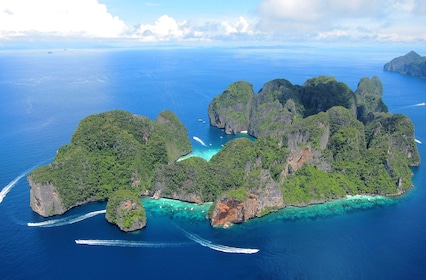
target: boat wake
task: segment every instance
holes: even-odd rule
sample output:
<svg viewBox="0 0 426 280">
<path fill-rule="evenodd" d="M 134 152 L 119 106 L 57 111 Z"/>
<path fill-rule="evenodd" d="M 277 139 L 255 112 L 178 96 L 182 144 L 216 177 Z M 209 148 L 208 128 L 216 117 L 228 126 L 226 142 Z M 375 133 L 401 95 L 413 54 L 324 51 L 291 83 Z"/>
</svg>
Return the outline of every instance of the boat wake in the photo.
<svg viewBox="0 0 426 280">
<path fill-rule="evenodd" d="M 193 136 L 193 139 L 198 142 L 202 145 L 206 147 L 208 147 L 203 140 L 202 140 L 198 137 L 197 136 Z"/>
<path fill-rule="evenodd" d="M 214 250 L 227 253 L 248 254 L 253 254 L 259 252 L 259 249 L 244 248 L 232 247 L 224 245 L 216 244 L 208 240 L 204 239 L 199 236 L 195 234 L 192 234 L 183 230 L 182 230 L 186 235 L 188 238 L 201 245 L 202 246 L 207 247 Z"/>
<path fill-rule="evenodd" d="M 27 226 L 32 227 L 55 227 L 72 224 L 76 223 L 95 216 L 98 215 L 106 213 L 106 210 L 100 210 L 91 212 L 88 213 L 83 215 L 77 216 L 72 216 L 58 219 L 54 219 L 41 222 L 33 223 L 27 223 Z"/>
<path fill-rule="evenodd" d="M 426 106 L 426 103 L 425 102 L 421 102 L 423 103 L 420 103 L 412 105 L 401 107 L 397 108 L 400 109 L 404 109 L 408 108 L 417 107 Z"/>
<path fill-rule="evenodd" d="M 1 204 L 3 200 L 8 193 L 16 184 L 20 179 L 26 175 L 29 171 L 26 171 L 14 179 L 0 191 L 0 202 Z"/>
<path fill-rule="evenodd" d="M 133 247 L 156 248 L 163 248 L 180 247 L 186 244 L 184 243 L 173 243 L 151 242 L 136 241 L 118 240 L 108 240 L 88 239 L 86 240 L 80 239 L 76 240 L 75 239 L 75 243 L 79 245 L 97 246 L 118 247 Z"/>
</svg>

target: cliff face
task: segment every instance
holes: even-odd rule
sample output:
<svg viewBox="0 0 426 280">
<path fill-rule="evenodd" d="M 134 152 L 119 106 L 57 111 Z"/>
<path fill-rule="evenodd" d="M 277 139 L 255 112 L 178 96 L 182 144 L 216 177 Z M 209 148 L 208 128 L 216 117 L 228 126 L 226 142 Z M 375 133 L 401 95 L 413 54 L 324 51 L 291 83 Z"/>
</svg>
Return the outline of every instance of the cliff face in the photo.
<svg viewBox="0 0 426 280">
<path fill-rule="evenodd" d="M 413 51 L 412 51 L 407 54 L 393 59 L 389 62 L 384 65 L 384 71 L 396 72 L 407 75 L 422 77 L 426 77 L 426 57 L 423 57 Z"/>
<path fill-rule="evenodd" d="M 265 84 L 258 94 L 254 95 L 246 90 L 245 96 L 249 96 L 253 95 L 253 97 L 238 98 L 241 94 L 231 96 L 231 90 L 226 91 L 214 99 L 209 107 L 209 116 L 211 125 L 220 128 L 225 128 L 225 132 L 229 134 L 236 131 L 247 130 L 249 134 L 257 138 L 266 135 L 274 137 L 283 135 L 282 131 L 288 126 L 292 124 L 298 119 L 326 111 L 334 106 L 342 106 L 348 109 L 356 116 L 356 102 L 355 95 L 346 84 L 337 81 L 332 77 L 319 76 L 321 77 L 309 79 L 302 86 L 292 85 L 289 81 L 282 79 L 274 80 Z M 230 86 L 230 88 L 239 88 L 239 82 Z M 225 108 L 221 107 L 224 103 L 228 104 Z M 226 100 L 229 102 L 219 102 L 219 100 Z"/>
<path fill-rule="evenodd" d="M 209 106 L 208 111 L 210 122 L 210 124 L 219 128 L 223 128 L 227 134 L 236 134 L 248 130 L 249 117 L 251 102 L 254 95 L 252 85 L 244 81 L 240 81 L 231 85 L 220 95 L 213 99 Z"/>
<path fill-rule="evenodd" d="M 358 84 L 357 90 L 355 91 L 357 104 L 357 117 L 362 123 L 367 123 L 370 114 L 376 112 L 388 112 L 388 108 L 384 103 L 382 99 L 383 91 L 383 87 L 380 81 L 376 75 L 372 79 L 366 78 L 362 78 Z"/>
<path fill-rule="evenodd" d="M 248 132 L 251 135 L 257 138 L 263 135 L 279 135 L 286 126 L 290 125 L 298 118 L 302 116 L 303 109 L 297 91 L 297 87 L 293 86 L 289 81 L 282 79 L 278 79 L 270 82 L 266 83 L 259 93 L 254 96 L 250 111 L 249 125 Z"/>
<path fill-rule="evenodd" d="M 50 183 L 41 184 L 34 182 L 31 176 L 29 176 L 28 180 L 30 187 L 30 205 L 33 211 L 44 217 L 47 217 L 55 215 L 62 215 L 67 210 L 63 205 L 62 201 L 56 188 Z"/>
<path fill-rule="evenodd" d="M 284 207 L 283 195 L 278 185 L 270 178 L 268 173 L 264 172 L 262 175 L 264 181 L 266 181 L 264 188 L 251 189 L 247 190 L 245 199 L 237 198 L 227 195 L 221 196 L 216 202 L 213 210 L 210 215 L 211 225 L 214 226 L 223 226 L 225 227 L 246 221 L 255 217 L 259 217 L 282 208 Z"/>
</svg>

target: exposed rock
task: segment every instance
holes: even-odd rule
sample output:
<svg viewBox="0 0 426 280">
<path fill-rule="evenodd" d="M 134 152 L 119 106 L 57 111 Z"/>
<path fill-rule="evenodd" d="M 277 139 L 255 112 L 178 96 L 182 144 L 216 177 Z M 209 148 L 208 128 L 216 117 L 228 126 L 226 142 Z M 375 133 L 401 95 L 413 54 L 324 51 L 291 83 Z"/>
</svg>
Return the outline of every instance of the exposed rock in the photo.
<svg viewBox="0 0 426 280">
<path fill-rule="evenodd" d="M 244 81 L 240 81 L 232 84 L 220 95 L 214 98 L 210 104 L 208 110 L 210 124 L 219 128 L 223 128 L 227 134 L 236 134 L 248 130 L 249 117 L 251 104 L 254 94 L 252 85 Z"/>
<path fill-rule="evenodd" d="M 284 127 L 292 124 L 295 119 L 301 116 L 303 109 L 298 96 L 297 87 L 292 85 L 289 81 L 282 79 L 277 79 L 265 84 L 259 93 L 254 96 L 250 112 L 249 126 L 248 133 L 257 138 L 263 135 L 268 135 L 273 136 L 280 135 Z"/>
<path fill-rule="evenodd" d="M 64 207 L 62 201 L 56 188 L 50 183 L 43 184 L 37 183 L 32 180 L 32 176 L 28 176 L 28 180 L 30 187 L 30 205 L 33 211 L 44 217 L 47 217 L 55 215 L 60 215 L 67 211 Z"/>
<path fill-rule="evenodd" d="M 194 193 L 188 193 L 184 191 L 175 191 L 170 194 L 164 194 L 162 191 L 166 189 L 165 185 L 164 187 L 160 187 L 158 183 L 156 185 L 157 189 L 152 197 L 155 199 L 158 199 L 162 197 L 181 201 L 200 204 L 204 203 L 204 202 L 198 194 Z"/>
<path fill-rule="evenodd" d="M 106 219 L 111 223 L 115 224 L 123 231 L 129 232 L 141 229 L 146 226 L 146 214 L 140 199 L 136 197 L 131 193 L 127 191 L 118 191 L 113 194 L 107 204 L 106 215 Z"/>
<path fill-rule="evenodd" d="M 358 84 L 357 90 L 355 91 L 357 103 L 357 119 L 364 123 L 367 123 L 369 119 L 369 115 L 375 112 L 388 112 L 388 109 L 382 99 L 383 91 L 383 87 L 380 81 L 376 75 L 372 79 L 366 78 L 362 78 Z"/>
<path fill-rule="evenodd" d="M 264 181 L 267 181 L 264 188 L 260 188 L 247 190 L 247 195 L 246 199 L 235 198 L 228 195 L 223 195 L 218 199 L 210 216 L 212 226 L 224 226 L 226 227 L 230 225 L 243 222 L 255 217 L 259 217 L 284 207 L 283 195 L 279 186 L 272 180 L 267 172 L 263 171 L 261 175 Z"/>
</svg>

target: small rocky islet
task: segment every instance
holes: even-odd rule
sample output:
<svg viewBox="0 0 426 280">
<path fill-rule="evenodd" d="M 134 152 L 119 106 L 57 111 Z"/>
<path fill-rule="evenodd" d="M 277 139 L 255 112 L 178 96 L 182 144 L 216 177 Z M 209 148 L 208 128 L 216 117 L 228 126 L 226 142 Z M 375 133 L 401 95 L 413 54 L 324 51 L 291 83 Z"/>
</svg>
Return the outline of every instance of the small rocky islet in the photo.
<svg viewBox="0 0 426 280">
<path fill-rule="evenodd" d="M 414 137 L 414 128 L 410 118 L 400 114 L 391 114 L 382 100 L 383 88 L 378 77 L 361 78 L 355 93 L 344 83 L 337 81 L 332 77 L 319 76 L 308 80 L 302 85 L 294 85 L 282 78 L 267 82 L 258 93 L 254 93 L 252 85 L 244 81 L 235 82 L 212 100 L 208 107 L 210 124 L 230 134 L 245 132 L 256 138 L 254 142 L 244 138 L 231 140 L 209 161 L 195 157 L 177 161 L 181 157 L 191 152 L 191 145 L 186 128 L 172 111 L 162 111 L 154 121 L 145 117 L 118 110 L 89 116 L 82 120 L 73 135 L 70 143 L 60 148 L 53 162 L 32 171 L 28 176 L 30 187 L 30 203 L 33 210 L 44 217 L 62 214 L 74 207 L 93 201 L 107 201 L 107 220 L 126 231 L 138 230 L 146 225 L 146 217 L 140 197 L 168 198 L 195 203 L 213 202 L 207 216 L 212 226 L 227 226 L 261 216 L 288 206 L 306 206 L 360 194 L 390 196 L 401 195 L 412 187 L 412 167 L 421 164 Z"/>
</svg>

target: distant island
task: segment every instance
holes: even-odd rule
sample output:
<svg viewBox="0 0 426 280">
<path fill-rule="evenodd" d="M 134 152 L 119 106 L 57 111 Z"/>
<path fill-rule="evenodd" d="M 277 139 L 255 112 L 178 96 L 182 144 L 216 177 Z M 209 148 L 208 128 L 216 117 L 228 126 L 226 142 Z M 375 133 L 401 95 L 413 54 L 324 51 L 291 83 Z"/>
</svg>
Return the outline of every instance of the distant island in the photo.
<svg viewBox="0 0 426 280">
<path fill-rule="evenodd" d="M 407 54 L 393 59 L 388 63 L 384 64 L 384 71 L 397 72 L 401 74 L 414 76 L 426 78 L 426 56 L 421 56 L 415 52 L 412 51 Z"/>
<path fill-rule="evenodd" d="M 207 216 L 213 226 L 227 226 L 261 216 L 288 206 L 305 206 L 361 194 L 391 196 L 401 195 L 412 187 L 412 173 L 410 166 L 419 166 L 420 160 L 414 137 L 414 128 L 410 118 L 400 114 L 391 115 L 382 100 L 383 86 L 377 77 L 361 79 L 355 93 L 345 84 L 330 77 L 321 76 L 309 79 L 302 85 L 294 85 L 283 79 L 270 80 L 256 95 L 251 84 L 241 81 L 232 84 L 209 104 L 208 112 L 211 125 L 225 130 L 227 134 L 247 133 L 257 139 L 253 142 L 243 138 L 231 140 L 209 161 L 196 157 L 176 161 L 192 151 L 186 128 L 172 111 L 161 112 L 155 121 L 123 111 L 112 111 L 89 116 L 81 121 L 69 144 L 60 148 L 52 164 L 37 168 L 28 175 L 30 187 L 30 203 L 33 210 L 45 217 L 62 214 L 72 208 L 93 201 L 108 201 L 106 215 L 109 222 L 116 224 L 123 230 L 130 231 L 142 228 L 146 225 L 146 215 L 139 197 L 168 198 L 195 203 L 214 202 Z"/>
</svg>

